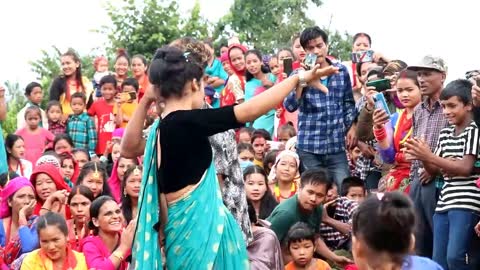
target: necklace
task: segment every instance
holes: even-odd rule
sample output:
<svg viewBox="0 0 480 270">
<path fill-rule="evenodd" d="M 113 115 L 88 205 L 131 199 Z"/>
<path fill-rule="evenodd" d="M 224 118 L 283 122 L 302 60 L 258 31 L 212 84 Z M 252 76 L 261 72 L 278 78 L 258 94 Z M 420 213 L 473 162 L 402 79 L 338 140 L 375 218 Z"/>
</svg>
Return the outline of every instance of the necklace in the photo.
<svg viewBox="0 0 480 270">
<path fill-rule="evenodd" d="M 279 199 L 287 199 L 295 195 L 296 191 L 296 186 L 294 182 L 292 182 L 290 191 L 291 191 L 289 196 L 287 197 L 282 196 L 280 190 L 278 183 L 279 182 L 275 183 L 274 189 L 275 197 L 278 202 L 281 200 Z"/>
<path fill-rule="evenodd" d="M 75 242 L 76 248 L 79 248 L 80 247 L 79 242 L 79 237 L 77 233 L 76 222 L 75 218 L 73 221 L 73 227 L 75 238 Z"/>
</svg>

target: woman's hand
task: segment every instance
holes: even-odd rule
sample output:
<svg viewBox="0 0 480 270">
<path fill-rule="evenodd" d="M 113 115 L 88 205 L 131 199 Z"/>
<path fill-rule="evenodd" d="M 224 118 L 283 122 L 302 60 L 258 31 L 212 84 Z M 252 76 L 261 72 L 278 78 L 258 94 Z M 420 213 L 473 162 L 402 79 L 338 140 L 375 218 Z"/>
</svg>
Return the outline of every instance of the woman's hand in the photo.
<svg viewBox="0 0 480 270">
<path fill-rule="evenodd" d="M 374 110 L 372 118 L 373 118 L 373 122 L 374 128 L 379 129 L 381 129 L 389 120 L 389 115 L 382 109 L 376 109 Z"/>
<path fill-rule="evenodd" d="M 372 111 L 375 107 L 375 102 L 373 97 L 379 92 L 374 91 L 377 89 L 373 86 L 368 86 L 370 87 L 366 87 L 367 92 L 365 96 L 367 101 L 365 105 L 367 109 L 368 110 Z"/>
<path fill-rule="evenodd" d="M 136 225 L 136 221 L 135 219 L 131 221 L 130 222 L 127 227 L 123 230 L 123 232 L 121 236 L 120 244 L 123 248 L 130 249 L 132 245 L 135 231 Z"/>
<path fill-rule="evenodd" d="M 476 106 L 480 106 L 480 87 L 475 84 L 472 86 L 471 95 L 472 93 L 473 105 Z"/>
<path fill-rule="evenodd" d="M 330 76 L 339 72 L 338 68 L 333 66 L 329 66 L 325 68 L 320 69 L 320 65 L 316 64 L 314 68 L 308 71 L 305 71 L 304 76 L 306 82 L 311 86 L 320 90 L 325 93 L 328 93 L 328 88 L 320 82 L 321 77 L 326 77 Z"/>
<path fill-rule="evenodd" d="M 150 107 L 150 104 L 156 102 L 157 100 L 157 96 L 155 92 L 155 86 L 150 84 L 145 91 L 144 95 L 142 98 L 142 100 L 146 99 L 145 100 Z"/>
<path fill-rule="evenodd" d="M 32 215 L 36 204 L 36 200 L 31 200 L 30 203 L 22 207 L 19 212 L 19 226 L 26 226 L 28 223 L 28 218 Z"/>
</svg>

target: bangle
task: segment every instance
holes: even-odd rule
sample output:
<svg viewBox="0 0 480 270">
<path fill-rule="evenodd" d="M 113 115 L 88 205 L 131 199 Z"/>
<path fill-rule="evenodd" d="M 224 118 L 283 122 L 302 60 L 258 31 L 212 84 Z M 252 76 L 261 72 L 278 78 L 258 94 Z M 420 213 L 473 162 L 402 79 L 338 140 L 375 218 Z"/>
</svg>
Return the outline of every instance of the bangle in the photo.
<svg viewBox="0 0 480 270">
<path fill-rule="evenodd" d="M 113 256 L 120 260 L 121 261 L 125 260 L 124 259 L 124 257 L 121 251 L 116 250 L 116 251 L 113 252 L 112 255 Z"/>
<path fill-rule="evenodd" d="M 387 136 L 386 131 L 384 127 L 383 127 L 379 129 L 375 128 L 373 130 L 374 135 L 377 141 L 382 141 L 387 138 Z"/>
<path fill-rule="evenodd" d="M 52 210 L 45 207 L 41 207 L 41 210 L 45 210 L 50 211 Z"/>
</svg>

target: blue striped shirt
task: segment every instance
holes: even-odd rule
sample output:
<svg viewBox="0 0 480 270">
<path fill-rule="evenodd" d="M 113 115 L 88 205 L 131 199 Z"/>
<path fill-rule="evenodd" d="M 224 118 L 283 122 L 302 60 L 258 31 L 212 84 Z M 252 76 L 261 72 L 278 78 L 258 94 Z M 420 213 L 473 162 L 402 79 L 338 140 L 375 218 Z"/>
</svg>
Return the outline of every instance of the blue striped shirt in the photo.
<svg viewBox="0 0 480 270">
<path fill-rule="evenodd" d="M 328 77 L 324 82 L 329 90 L 328 94 L 325 94 L 318 89 L 308 86 L 303 91 L 301 99 L 297 100 L 295 91 L 291 92 L 284 101 L 285 108 L 290 112 L 299 109 L 297 148 L 303 151 L 323 155 L 339 153 L 345 151 L 345 137 L 348 130 L 351 126 L 357 114 L 355 106 L 350 78 L 347 68 L 343 65 L 339 63 L 333 63 L 327 60 L 330 64 L 339 68 L 339 73 Z"/>
</svg>

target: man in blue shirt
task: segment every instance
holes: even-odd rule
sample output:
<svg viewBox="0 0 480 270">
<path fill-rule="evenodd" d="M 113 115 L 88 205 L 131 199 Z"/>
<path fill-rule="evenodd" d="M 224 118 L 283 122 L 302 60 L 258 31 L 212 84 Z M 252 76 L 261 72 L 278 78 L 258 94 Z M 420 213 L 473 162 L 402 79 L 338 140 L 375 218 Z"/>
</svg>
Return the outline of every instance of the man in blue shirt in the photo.
<svg viewBox="0 0 480 270">
<path fill-rule="evenodd" d="M 355 146 L 356 140 L 354 120 L 356 116 L 356 112 L 351 83 L 347 69 L 343 64 L 333 62 L 326 57 L 328 52 L 328 35 L 317 26 L 306 28 L 300 36 L 300 42 L 307 54 L 316 54 L 316 62 L 322 69 L 331 65 L 340 68 L 338 73 L 322 79 L 321 83 L 328 88 L 328 94 L 311 85 L 304 86 L 303 91 L 293 92 L 284 100 L 284 107 L 290 112 L 299 109 L 297 150 L 305 170 L 315 168 L 326 168 L 339 187 L 343 179 L 349 176 L 349 171 L 345 148 Z"/>
</svg>

